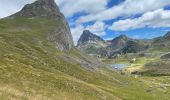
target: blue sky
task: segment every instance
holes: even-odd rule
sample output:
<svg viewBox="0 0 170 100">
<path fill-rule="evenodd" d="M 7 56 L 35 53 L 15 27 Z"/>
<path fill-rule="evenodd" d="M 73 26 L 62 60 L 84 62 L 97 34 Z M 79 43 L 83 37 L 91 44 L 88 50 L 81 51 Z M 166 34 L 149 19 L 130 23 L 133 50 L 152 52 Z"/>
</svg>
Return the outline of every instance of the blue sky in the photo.
<svg viewBox="0 0 170 100">
<path fill-rule="evenodd" d="M 132 38 L 143 39 L 148 39 L 164 35 L 166 32 L 170 30 L 170 0 L 55 0 L 61 11 L 66 17 L 69 23 L 71 30 L 75 43 L 76 43 L 83 31 L 87 29 L 94 33 L 94 34 L 98 35 L 107 40 L 112 39 L 120 35 L 120 34 L 124 34 Z M 25 4 L 34 2 L 36 0 L 0 0 L 0 18 L 11 15 L 12 14 L 22 9 L 22 8 Z"/>
<path fill-rule="evenodd" d="M 168 20 L 170 20 L 170 11 L 169 13 L 170 7 L 170 2 L 167 0 L 117 0 L 107 0 L 107 5 L 104 6 L 106 7 L 105 11 L 100 11 L 96 14 L 91 14 L 84 12 L 78 13 L 73 16 L 69 19 L 71 23 L 74 23 L 70 25 L 73 34 L 74 34 L 78 35 L 73 37 L 77 40 L 79 36 L 82 32 L 81 32 L 83 28 L 79 26 L 83 25 L 84 29 L 88 29 L 94 33 L 98 35 L 107 40 L 113 39 L 121 34 L 124 34 L 132 38 L 141 39 L 149 39 L 164 35 L 165 34 L 170 30 L 169 25 L 170 27 L 170 24 Z M 86 18 L 88 19 L 90 15 L 94 15 L 94 17 L 98 15 L 102 16 L 102 13 L 107 18 L 97 17 L 94 21 L 93 17 L 91 20 L 84 20 L 80 21 L 80 19 Z M 98 31 L 91 29 L 96 22 L 104 28 L 99 31 Z M 114 14 L 108 18 L 107 17 L 104 12 L 105 12 L 108 11 L 108 16 L 113 13 L 115 13 L 115 16 Z M 80 23 L 76 23 L 77 19 L 78 21 L 79 19 Z M 101 22 L 105 24 L 102 26 Z M 130 25 L 128 24 L 132 24 L 135 23 L 134 25 Z M 88 25 L 91 28 L 87 28 Z M 167 18 L 163 16 L 168 16 Z M 158 6 L 153 6 L 153 5 L 157 5 Z M 76 28 L 79 27 L 81 28 Z"/>
</svg>

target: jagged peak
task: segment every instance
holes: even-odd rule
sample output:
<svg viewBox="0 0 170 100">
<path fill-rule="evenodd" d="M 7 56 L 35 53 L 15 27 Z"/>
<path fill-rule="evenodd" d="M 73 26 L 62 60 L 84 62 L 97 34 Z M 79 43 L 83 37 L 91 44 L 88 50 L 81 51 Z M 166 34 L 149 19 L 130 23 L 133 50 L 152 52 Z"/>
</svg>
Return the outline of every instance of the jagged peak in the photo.
<svg viewBox="0 0 170 100">
<path fill-rule="evenodd" d="M 54 0 L 38 0 L 34 2 L 33 3 L 25 5 L 22 10 L 15 14 L 9 17 L 13 18 L 21 16 L 24 17 L 32 17 L 30 18 L 35 17 L 54 17 L 63 16 L 60 12 L 60 11 L 57 5 Z"/>
<path fill-rule="evenodd" d="M 16 13 L 15 14 L 5 18 L 6 19 L 10 19 L 14 20 L 18 18 L 25 18 L 26 20 L 30 19 L 32 20 L 40 19 L 42 18 L 46 20 L 44 23 L 47 22 L 48 24 L 49 26 L 53 26 L 54 28 L 47 29 L 48 32 L 44 32 L 46 35 L 48 40 L 56 45 L 55 46 L 55 47 L 62 51 L 68 51 L 72 48 L 74 47 L 73 39 L 71 34 L 69 26 L 67 21 L 63 14 L 61 13 L 57 5 L 54 0 L 38 0 L 30 4 L 25 5 L 22 10 Z M 56 25 L 51 24 L 51 20 L 56 21 Z M 29 25 L 25 24 L 25 26 L 32 28 L 31 25 Z M 48 20 L 50 20 L 49 23 L 48 22 Z M 35 22 L 31 22 L 29 23 L 33 23 Z M 36 20 L 38 21 L 40 20 Z M 58 22 L 58 26 L 57 24 Z"/>
<path fill-rule="evenodd" d="M 93 33 L 88 30 L 84 30 L 81 36 L 85 35 L 89 35 Z"/>
<path fill-rule="evenodd" d="M 94 34 L 90 31 L 88 30 L 84 30 L 82 36 L 83 37 L 87 37 L 85 38 L 91 39 L 95 38 L 101 41 L 104 41 L 102 38 Z"/>
<path fill-rule="evenodd" d="M 128 40 L 129 39 L 126 35 L 122 34 L 121 35 L 113 39 L 112 42 L 115 41 L 123 39 L 124 40 Z"/>
<path fill-rule="evenodd" d="M 170 31 L 168 32 L 163 36 L 166 37 L 170 37 Z"/>
<path fill-rule="evenodd" d="M 102 38 L 94 34 L 90 31 L 88 30 L 84 30 L 82 35 L 81 35 L 79 40 L 78 41 L 78 45 L 80 45 L 89 41 L 104 41 Z"/>
</svg>

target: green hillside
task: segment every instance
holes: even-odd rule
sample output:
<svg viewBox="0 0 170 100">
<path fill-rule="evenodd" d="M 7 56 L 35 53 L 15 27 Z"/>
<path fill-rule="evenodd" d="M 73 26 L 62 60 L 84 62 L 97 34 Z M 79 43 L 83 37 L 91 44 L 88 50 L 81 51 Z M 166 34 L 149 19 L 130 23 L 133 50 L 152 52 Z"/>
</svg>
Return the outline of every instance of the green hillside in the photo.
<svg viewBox="0 0 170 100">
<path fill-rule="evenodd" d="M 147 91 L 150 87 L 151 84 L 146 81 L 143 81 L 143 79 L 135 79 L 134 77 L 122 75 L 110 69 L 102 67 L 91 67 L 87 65 L 94 65 L 97 61 L 91 58 L 80 52 L 74 48 L 69 52 L 62 52 L 57 49 L 54 44 L 46 39 L 46 32 L 61 24 L 59 23 L 55 23 L 51 18 L 51 20 L 43 18 L 35 19 L 18 18 L 14 20 L 3 19 L 5 20 L 0 20 L 0 99 L 3 100 L 39 100 L 97 100 L 117 100 L 121 99 L 126 100 L 134 100 L 138 99 L 145 100 L 152 100 L 156 99 L 161 100 L 167 100 L 170 95 L 166 94 L 160 89 L 150 92 Z M 86 62 L 87 64 L 79 63 L 81 62 Z"/>
</svg>

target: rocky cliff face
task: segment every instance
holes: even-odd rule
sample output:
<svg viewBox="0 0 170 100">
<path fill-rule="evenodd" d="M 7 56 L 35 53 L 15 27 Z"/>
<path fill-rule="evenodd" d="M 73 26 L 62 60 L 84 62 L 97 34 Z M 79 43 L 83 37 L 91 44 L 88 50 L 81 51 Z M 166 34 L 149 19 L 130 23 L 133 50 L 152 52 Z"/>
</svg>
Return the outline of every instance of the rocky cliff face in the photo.
<svg viewBox="0 0 170 100">
<path fill-rule="evenodd" d="M 84 51 L 89 54 L 93 54 L 103 57 L 109 57 L 109 58 L 118 54 L 132 53 L 136 53 L 141 51 L 147 49 L 147 46 L 141 41 L 143 40 L 137 40 L 129 38 L 125 35 L 121 35 L 110 41 L 105 41 L 101 38 L 88 31 L 84 31 L 78 42 L 78 47 L 83 51 Z M 101 42 L 104 43 L 104 46 L 101 45 Z"/>
<path fill-rule="evenodd" d="M 89 43 L 94 43 L 99 44 L 99 42 L 104 42 L 104 40 L 100 37 L 92 33 L 88 30 L 84 30 L 82 35 L 81 35 L 79 40 L 78 41 L 77 46 L 80 47 Z"/>
<path fill-rule="evenodd" d="M 121 49 L 121 51 L 123 54 L 130 53 L 136 53 L 147 49 L 147 45 L 145 45 L 141 43 L 139 42 L 141 41 L 129 40 L 131 41 L 127 41 L 126 45 L 122 48 L 124 49 Z"/>
<path fill-rule="evenodd" d="M 164 36 L 160 37 L 154 38 L 151 45 L 151 49 L 156 50 L 160 50 L 165 51 L 163 50 L 169 51 L 170 41 L 170 32 L 167 32 Z"/>
<path fill-rule="evenodd" d="M 33 16 L 33 18 L 36 17 L 61 17 L 62 14 L 60 13 L 59 9 L 56 4 L 54 0 L 38 0 L 34 2 L 35 3 L 25 5 L 23 9 L 19 12 L 9 17 L 12 18 L 19 17 L 19 16 L 32 18 Z"/>
<path fill-rule="evenodd" d="M 169 42 L 170 42 L 170 32 L 167 32 L 164 36 L 155 38 L 153 40 L 154 45 L 156 43 Z"/>
<path fill-rule="evenodd" d="M 126 46 L 127 41 L 131 40 L 125 35 L 121 35 L 117 37 L 111 41 L 111 45 L 108 46 L 107 49 L 118 50 L 119 50 Z"/>
<path fill-rule="evenodd" d="M 88 54 L 96 55 L 100 55 L 100 48 L 102 48 L 106 46 L 106 42 L 100 37 L 94 34 L 88 30 L 84 30 L 81 36 L 80 37 L 79 41 L 78 39 L 77 47 L 81 50 Z"/>
<path fill-rule="evenodd" d="M 47 34 L 47 39 L 55 44 L 58 49 L 66 51 L 71 49 L 74 45 L 73 43 L 73 39 L 71 34 L 69 26 L 64 16 L 60 11 L 54 0 L 38 0 L 31 4 L 28 4 L 20 11 L 15 14 L 8 17 L 5 19 L 9 19 L 26 18 L 31 20 L 42 19 L 47 19 L 45 20 L 51 19 L 49 20 L 53 19 L 55 22 L 53 23 L 58 23 L 55 28 L 49 30 Z M 50 25 L 53 26 L 53 24 Z"/>
<path fill-rule="evenodd" d="M 170 32 L 166 33 L 168 34 L 165 34 L 163 38 L 169 40 L 170 40 Z"/>
</svg>

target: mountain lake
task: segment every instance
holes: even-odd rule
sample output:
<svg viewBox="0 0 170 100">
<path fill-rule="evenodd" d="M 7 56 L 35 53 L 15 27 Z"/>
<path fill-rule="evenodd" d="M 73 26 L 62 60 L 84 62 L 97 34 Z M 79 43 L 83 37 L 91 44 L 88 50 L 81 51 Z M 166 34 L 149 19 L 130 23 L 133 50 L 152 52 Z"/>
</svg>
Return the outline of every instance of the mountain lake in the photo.
<svg viewBox="0 0 170 100">
<path fill-rule="evenodd" d="M 131 66 L 128 64 L 111 64 L 110 66 L 116 69 L 121 69 Z"/>
</svg>

